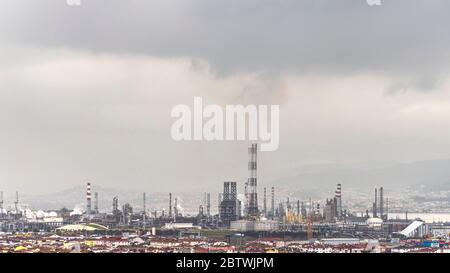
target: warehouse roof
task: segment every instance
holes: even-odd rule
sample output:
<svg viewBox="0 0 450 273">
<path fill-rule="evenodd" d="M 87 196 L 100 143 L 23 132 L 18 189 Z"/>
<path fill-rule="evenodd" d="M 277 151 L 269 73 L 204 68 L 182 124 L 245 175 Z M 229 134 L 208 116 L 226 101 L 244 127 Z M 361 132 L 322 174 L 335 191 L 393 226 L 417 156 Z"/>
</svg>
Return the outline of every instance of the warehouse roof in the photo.
<svg viewBox="0 0 450 273">
<path fill-rule="evenodd" d="M 92 231 L 103 230 L 107 230 L 108 228 L 102 225 L 94 223 L 89 223 L 87 224 L 74 224 L 62 226 L 58 228 L 57 229 L 57 230 L 64 231 Z"/>
</svg>

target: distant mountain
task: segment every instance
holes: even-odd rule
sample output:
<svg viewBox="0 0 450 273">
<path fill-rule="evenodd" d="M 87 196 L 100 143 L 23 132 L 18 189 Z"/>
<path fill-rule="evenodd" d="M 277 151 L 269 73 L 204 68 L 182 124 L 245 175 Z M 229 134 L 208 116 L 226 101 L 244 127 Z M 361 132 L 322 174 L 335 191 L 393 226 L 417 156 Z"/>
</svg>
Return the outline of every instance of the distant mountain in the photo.
<svg viewBox="0 0 450 273">
<path fill-rule="evenodd" d="M 376 185 L 387 187 L 393 190 L 400 190 L 408 188 L 415 188 L 424 187 L 428 190 L 446 190 L 450 189 L 450 159 L 445 159 L 441 160 L 434 160 L 397 164 L 382 166 L 371 167 L 367 164 L 349 165 L 321 165 L 293 168 L 285 173 L 284 178 L 276 179 L 270 183 L 282 186 L 307 189 L 311 191 L 327 189 L 333 189 L 338 182 L 342 183 L 346 188 L 359 189 L 367 189 Z"/>
<path fill-rule="evenodd" d="M 80 186 L 54 193 L 39 195 L 24 195 L 20 197 L 20 203 L 25 204 L 32 209 L 53 210 L 65 207 L 69 209 L 79 208 L 84 210 L 86 205 L 86 187 Z M 116 195 L 119 199 L 119 206 L 129 202 L 136 211 L 141 211 L 143 207 L 143 192 L 136 190 L 122 190 L 95 186 L 95 183 L 92 187 L 92 208 L 94 208 L 94 193 L 98 191 L 98 203 L 100 212 L 110 212 L 112 209 L 112 200 Z M 196 212 L 201 201 L 202 193 L 173 193 L 173 206 L 175 198 L 178 198 L 178 205 L 180 212 L 187 208 L 195 208 Z M 168 201 L 169 203 L 168 193 L 152 192 L 146 192 L 146 204 L 147 210 L 162 209 L 168 210 Z M 186 213 L 192 213 L 192 210 L 187 209 Z"/>
<path fill-rule="evenodd" d="M 38 195 L 24 195 L 20 197 L 20 202 L 28 205 L 32 208 L 49 209 L 56 209 L 64 207 L 71 209 L 77 207 L 84 208 L 86 201 L 86 189 L 84 186 L 80 186 L 69 189 L 53 193 Z M 140 205 L 142 204 L 142 193 L 131 191 L 123 191 L 107 188 L 92 186 L 92 206 L 94 209 L 94 192 L 98 192 L 99 206 L 99 210 L 111 209 L 112 205 L 112 198 L 115 196 L 119 196 L 119 198 L 123 203 L 128 202 L 133 202 Z"/>
<path fill-rule="evenodd" d="M 266 177 L 261 177 L 260 192 L 263 186 L 278 186 L 277 192 L 279 196 L 294 194 L 305 197 L 320 197 L 327 196 L 334 191 L 336 183 L 342 183 L 345 191 L 351 190 L 365 192 L 370 192 L 374 186 L 383 186 L 390 191 L 398 191 L 409 189 L 425 191 L 450 190 L 450 159 L 422 161 L 408 163 L 364 163 L 350 165 L 342 164 L 320 164 L 294 167 L 282 170 L 272 174 L 272 178 Z M 40 195 L 20 195 L 20 203 L 29 205 L 29 207 L 36 209 L 52 210 L 64 207 L 71 209 L 76 208 L 85 208 L 85 186 L 81 186 L 55 193 Z M 122 190 L 100 187 L 96 187 L 94 183 L 92 190 L 92 206 L 94 206 L 94 192 L 99 192 L 99 211 L 111 211 L 113 197 L 118 195 L 120 204 L 129 203 L 137 210 L 142 210 L 142 191 L 134 190 Z M 186 208 L 186 213 L 196 213 L 203 197 L 203 192 L 176 192 L 173 197 L 173 201 L 177 196 L 181 209 Z M 168 209 L 168 192 L 161 193 L 147 191 L 147 209 Z M 212 191 L 211 199 L 212 209 L 216 208 L 216 192 Z M 216 184 L 210 188 L 218 188 Z M 13 200 L 12 196 L 9 200 Z"/>
</svg>

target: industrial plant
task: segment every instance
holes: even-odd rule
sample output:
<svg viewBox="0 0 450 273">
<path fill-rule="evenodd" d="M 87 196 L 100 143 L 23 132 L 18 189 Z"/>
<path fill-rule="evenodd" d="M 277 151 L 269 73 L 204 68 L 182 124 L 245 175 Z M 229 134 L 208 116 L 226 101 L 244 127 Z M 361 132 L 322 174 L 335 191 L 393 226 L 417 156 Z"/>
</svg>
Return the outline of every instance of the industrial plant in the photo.
<svg viewBox="0 0 450 273">
<path fill-rule="evenodd" d="M 9 245 L 11 238 L 27 236 L 63 236 L 68 239 L 72 236 L 106 236 L 107 238 L 132 234 L 162 242 L 171 238 L 195 240 L 217 240 L 228 251 L 252 252 L 252 248 L 245 246 L 262 240 L 276 242 L 281 241 L 296 242 L 295 246 L 277 248 L 272 245 L 263 248 L 267 251 L 333 252 L 337 249 L 356 251 L 366 251 L 368 245 L 376 245 L 378 250 L 394 252 L 408 252 L 406 245 L 411 245 L 411 240 L 420 240 L 411 246 L 417 247 L 425 242 L 434 246 L 448 248 L 447 242 L 450 232 L 450 225 L 445 223 L 431 224 L 419 219 L 408 219 L 406 211 L 404 219 L 394 219 L 389 217 L 389 201 L 383 186 L 375 187 L 373 201 L 365 212 L 354 212 L 346 206 L 344 184 L 336 183 L 334 195 L 324 200 L 300 199 L 294 200 L 277 198 L 277 188 L 273 185 L 262 185 L 262 205 L 258 201 L 258 143 L 252 143 L 248 149 L 248 176 L 243 186 L 245 192 L 240 195 L 238 191 L 240 184 L 236 181 L 223 181 L 217 197 L 217 209 L 211 206 L 211 192 L 204 192 L 201 196 L 197 214 L 189 214 L 179 211 L 180 206 L 178 197 L 171 192 L 166 195 L 167 207 L 152 211 L 148 208 L 146 192 L 141 193 L 142 204 L 132 204 L 120 201 L 120 196 L 114 196 L 110 202 L 111 209 L 106 211 L 99 210 L 99 196 L 103 193 L 92 190 L 93 185 L 90 181 L 85 184 L 85 208 L 81 211 L 65 209 L 49 211 L 25 209 L 21 208 L 19 193 L 15 192 L 15 200 L 13 206 L 4 207 L 3 191 L 0 197 L 0 242 L 4 242 L 0 248 L 8 252 L 16 249 L 23 239 L 17 239 L 13 245 Z M 29 248 L 20 248 L 23 252 Z M 84 249 L 78 245 L 77 250 Z M 136 210 L 133 205 L 139 205 Z M 212 246 L 208 249 L 216 249 Z"/>
</svg>

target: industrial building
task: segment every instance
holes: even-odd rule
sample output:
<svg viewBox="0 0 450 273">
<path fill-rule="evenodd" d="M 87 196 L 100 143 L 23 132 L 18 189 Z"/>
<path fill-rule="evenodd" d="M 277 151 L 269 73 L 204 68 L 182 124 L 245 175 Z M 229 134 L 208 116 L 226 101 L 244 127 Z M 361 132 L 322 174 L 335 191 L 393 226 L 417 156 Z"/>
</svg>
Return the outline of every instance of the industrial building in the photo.
<svg viewBox="0 0 450 273">
<path fill-rule="evenodd" d="M 426 235 L 427 235 L 429 231 L 428 226 L 425 222 L 417 220 L 413 221 L 413 222 L 400 232 L 400 234 L 408 238 L 422 238 Z"/>
<path fill-rule="evenodd" d="M 230 229 L 234 231 L 244 232 L 259 231 L 275 231 L 279 229 L 279 225 L 278 221 L 270 220 L 240 220 L 236 221 L 232 221 L 230 224 Z"/>
<path fill-rule="evenodd" d="M 427 224 L 419 220 L 397 219 L 388 219 L 388 202 L 383 187 L 375 188 L 375 197 L 372 203 L 372 192 L 365 207 L 366 214 L 356 215 L 347 209 L 348 203 L 343 203 L 342 184 L 337 182 L 333 197 L 322 200 L 302 200 L 297 193 L 287 196 L 283 189 L 277 190 L 277 200 L 274 186 L 262 188 L 263 200 L 260 208 L 258 204 L 257 185 L 257 144 L 251 144 L 248 150 L 248 168 L 249 174 L 245 183 L 244 199 L 238 195 L 238 183 L 234 181 L 223 181 L 223 190 L 218 194 L 217 207 L 211 208 L 211 193 L 206 191 L 198 194 L 195 205 L 198 210 L 198 215 L 185 213 L 180 203 L 184 202 L 182 198 L 171 193 L 162 197 L 163 209 L 147 212 L 147 194 L 142 193 L 137 200 L 142 200 L 142 209 L 132 201 L 113 196 L 108 211 L 99 209 L 99 195 L 103 192 L 94 191 L 90 182 L 83 185 L 79 199 L 84 200 L 85 206 L 78 214 L 66 209 L 44 212 L 40 211 L 31 213 L 23 208 L 19 202 L 19 193 L 15 194 L 14 204 L 4 209 L 3 192 L 0 196 L 0 229 L 4 232 L 25 232 L 29 231 L 74 233 L 81 232 L 108 234 L 120 233 L 133 231 L 144 234 L 150 231 L 153 236 L 157 232 L 163 236 L 190 236 L 199 237 L 204 233 L 231 237 L 237 234 L 242 237 L 288 236 L 295 239 L 320 241 L 324 245 L 338 245 L 344 243 L 348 245 L 361 245 L 364 238 L 372 238 L 389 240 L 396 236 L 400 238 L 422 238 L 426 236 L 449 238 L 450 229 L 448 225 Z M 353 239 L 339 239 L 345 237 L 353 237 Z"/>
<path fill-rule="evenodd" d="M 375 195 L 373 204 L 372 213 L 373 218 L 379 218 L 385 220 L 389 219 L 388 218 L 388 213 L 387 208 L 385 208 L 384 194 L 384 190 L 383 187 L 379 187 L 379 192 L 378 194 L 378 190 L 375 186 L 374 193 Z"/>
<path fill-rule="evenodd" d="M 82 223 L 78 224 L 71 224 L 62 226 L 56 229 L 57 232 L 72 232 L 89 231 L 93 232 L 94 231 L 101 231 L 108 230 L 108 228 L 104 226 L 97 224 L 93 223 L 85 224 Z"/>
<path fill-rule="evenodd" d="M 222 200 L 220 200 L 220 206 L 219 217 L 221 225 L 225 227 L 229 227 L 231 221 L 237 221 L 240 217 L 241 206 L 240 202 L 237 198 L 237 182 L 224 182 L 223 187 L 224 185 L 222 196 Z"/>
</svg>

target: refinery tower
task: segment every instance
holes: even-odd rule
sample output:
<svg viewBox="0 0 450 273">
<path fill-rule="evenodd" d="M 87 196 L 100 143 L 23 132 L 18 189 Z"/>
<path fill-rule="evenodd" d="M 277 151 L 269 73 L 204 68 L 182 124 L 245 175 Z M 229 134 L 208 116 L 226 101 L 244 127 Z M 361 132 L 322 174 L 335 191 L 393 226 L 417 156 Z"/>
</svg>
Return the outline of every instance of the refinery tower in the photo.
<svg viewBox="0 0 450 273">
<path fill-rule="evenodd" d="M 255 143 L 248 148 L 249 158 L 248 167 L 249 173 L 249 177 L 245 185 L 246 205 L 246 215 L 249 217 L 258 217 L 259 213 L 258 211 L 257 188 L 257 144 Z"/>
<path fill-rule="evenodd" d="M 88 182 L 86 185 L 86 216 L 88 219 L 91 214 L 91 183 Z"/>
</svg>

